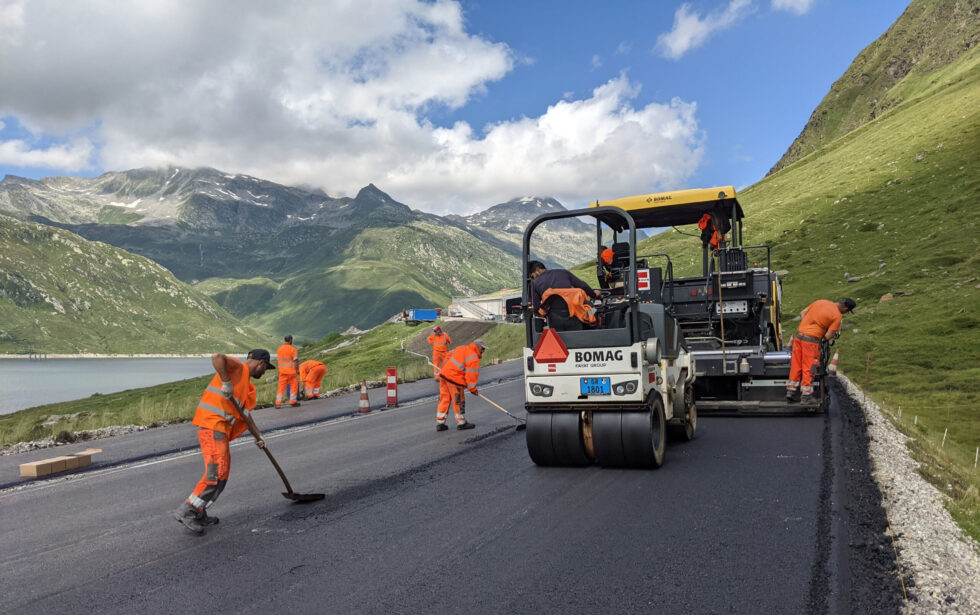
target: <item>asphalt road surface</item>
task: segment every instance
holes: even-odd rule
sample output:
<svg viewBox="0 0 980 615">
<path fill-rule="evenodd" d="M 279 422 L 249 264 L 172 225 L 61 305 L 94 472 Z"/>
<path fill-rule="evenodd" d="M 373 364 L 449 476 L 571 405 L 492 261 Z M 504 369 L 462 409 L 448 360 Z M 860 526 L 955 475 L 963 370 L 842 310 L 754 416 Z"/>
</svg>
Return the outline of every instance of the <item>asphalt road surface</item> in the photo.
<svg viewBox="0 0 980 615">
<path fill-rule="evenodd" d="M 901 591 L 891 573 L 878 500 L 862 458 L 859 423 L 846 417 L 847 404 L 836 401 L 827 417 L 777 418 L 702 418 L 694 442 L 668 442 L 665 465 L 657 471 L 535 467 L 513 419 L 472 397 L 466 411 L 476 430 L 435 432 L 434 398 L 419 397 L 397 409 L 306 424 L 269 433 L 267 442 L 297 492 L 326 492 L 325 501 L 298 505 L 282 497 L 283 485 L 262 452 L 243 437 L 233 444 L 230 483 L 209 513 L 222 519 L 203 536 L 190 535 L 171 515 L 202 474 L 202 461 L 192 441 L 159 458 L 146 451 L 142 460 L 57 479 L 24 483 L 0 492 L 0 611 L 15 613 L 563 613 L 808 613 L 893 612 Z M 523 416 L 522 381 L 511 380 L 479 387 L 489 398 Z M 109 453 L 113 442 L 98 443 Z M 194 437 L 186 425 L 183 440 Z"/>
</svg>

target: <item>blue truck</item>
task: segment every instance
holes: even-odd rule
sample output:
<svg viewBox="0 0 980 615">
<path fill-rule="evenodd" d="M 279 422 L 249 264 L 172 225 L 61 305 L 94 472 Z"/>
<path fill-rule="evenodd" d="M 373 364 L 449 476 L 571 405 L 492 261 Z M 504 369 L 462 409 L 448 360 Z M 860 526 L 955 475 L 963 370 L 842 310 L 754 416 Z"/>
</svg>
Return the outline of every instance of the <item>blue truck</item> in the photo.
<svg viewBox="0 0 980 615">
<path fill-rule="evenodd" d="M 402 312 L 402 319 L 409 324 L 416 324 L 420 322 L 432 322 L 439 319 L 439 309 L 407 309 Z"/>
</svg>

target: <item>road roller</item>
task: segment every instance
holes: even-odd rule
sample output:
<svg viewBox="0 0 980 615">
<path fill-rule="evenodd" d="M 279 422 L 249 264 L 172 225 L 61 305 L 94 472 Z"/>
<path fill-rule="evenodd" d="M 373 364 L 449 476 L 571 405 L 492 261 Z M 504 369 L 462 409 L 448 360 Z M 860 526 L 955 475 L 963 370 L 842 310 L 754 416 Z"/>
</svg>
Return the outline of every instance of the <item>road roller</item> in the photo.
<svg viewBox="0 0 980 615">
<path fill-rule="evenodd" d="M 524 232 L 522 305 L 527 339 L 523 353 L 527 419 L 526 440 L 529 457 L 540 466 L 585 466 L 595 463 L 605 467 L 658 468 L 663 464 L 668 435 L 688 441 L 696 435 L 697 415 L 694 393 L 696 366 L 677 321 L 663 303 L 664 277 L 662 267 L 652 267 L 648 258 L 636 258 L 637 225 L 630 213 L 616 206 L 597 206 L 581 209 L 550 212 L 533 219 Z M 532 252 L 534 231 L 550 221 L 577 218 L 596 225 L 601 298 L 589 298 L 587 305 L 572 306 L 567 294 L 550 293 L 535 306 L 530 263 L 542 257 Z M 573 312 L 582 318 L 568 318 Z"/>
</svg>

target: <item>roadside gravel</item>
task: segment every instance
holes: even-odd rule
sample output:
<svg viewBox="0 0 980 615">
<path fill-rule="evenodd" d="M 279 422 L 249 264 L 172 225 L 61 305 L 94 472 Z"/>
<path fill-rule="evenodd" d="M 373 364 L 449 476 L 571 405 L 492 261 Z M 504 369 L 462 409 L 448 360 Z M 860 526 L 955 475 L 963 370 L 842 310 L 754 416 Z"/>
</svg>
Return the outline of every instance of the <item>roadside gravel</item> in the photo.
<svg viewBox="0 0 980 615">
<path fill-rule="evenodd" d="M 914 586 L 909 588 L 909 612 L 916 614 L 952 614 L 973 615 L 980 611 L 980 545 L 960 529 L 943 505 L 944 496 L 918 474 L 919 464 L 911 458 L 906 444 L 909 438 L 898 431 L 882 414 L 877 404 L 865 397 L 864 393 L 842 374 L 838 375 L 851 397 L 862 406 L 867 420 L 870 452 L 874 468 L 874 477 L 880 488 L 891 528 L 895 535 L 904 574 L 914 579 Z"/>
</svg>

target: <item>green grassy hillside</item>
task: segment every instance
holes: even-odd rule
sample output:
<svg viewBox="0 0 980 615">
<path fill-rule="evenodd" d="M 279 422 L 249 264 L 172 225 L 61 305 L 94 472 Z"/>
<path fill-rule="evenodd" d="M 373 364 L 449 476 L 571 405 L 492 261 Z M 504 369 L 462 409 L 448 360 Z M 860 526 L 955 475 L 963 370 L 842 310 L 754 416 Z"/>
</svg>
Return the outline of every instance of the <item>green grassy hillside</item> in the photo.
<svg viewBox="0 0 980 615">
<path fill-rule="evenodd" d="M 980 43 L 980 0 L 916 0 L 911 3 L 895 23 L 879 38 L 861 52 L 846 72 L 832 86 L 828 93 L 815 110 L 806 126 L 771 172 L 781 169 L 879 116 L 929 85 L 931 73 L 947 66 L 959 56 Z"/>
<path fill-rule="evenodd" d="M 452 296 L 488 292 L 513 284 L 519 276 L 518 258 L 490 246 L 459 227 L 422 219 L 407 222 L 404 226 L 375 226 L 345 230 L 342 239 L 334 238 L 328 245 L 307 245 L 306 256 L 297 256 L 291 270 L 283 272 L 281 279 L 257 278 L 243 279 L 209 278 L 196 286 L 242 320 L 263 330 L 278 333 L 292 332 L 297 338 L 318 339 L 327 332 L 344 330 L 351 326 L 368 328 L 407 308 L 447 306 Z"/>
<path fill-rule="evenodd" d="M 923 474 L 953 498 L 952 512 L 975 536 L 980 537 L 980 477 L 974 469 L 974 454 L 980 443 L 980 243 L 977 200 L 980 195 L 980 49 L 975 48 L 944 69 L 901 84 L 914 95 L 871 122 L 739 193 L 746 214 L 745 243 L 771 246 L 774 270 L 784 269 L 784 338 L 796 330 L 792 318 L 814 299 L 852 296 L 859 304 L 855 313 L 846 315 L 839 345 L 842 370 L 894 416 L 893 420 L 914 439 L 911 446 L 917 458 L 925 462 Z M 669 231 L 640 244 L 642 252 L 666 252 L 674 255 L 677 275 L 700 273 L 700 240 Z"/>
<path fill-rule="evenodd" d="M 189 353 L 247 350 L 269 339 L 253 329 L 245 327 L 205 295 L 192 289 L 178 280 L 167 270 L 148 259 L 99 242 L 91 242 L 69 232 L 0 215 L 0 314 L 0 353 L 18 353 L 30 350 L 57 353 Z"/>
</svg>

